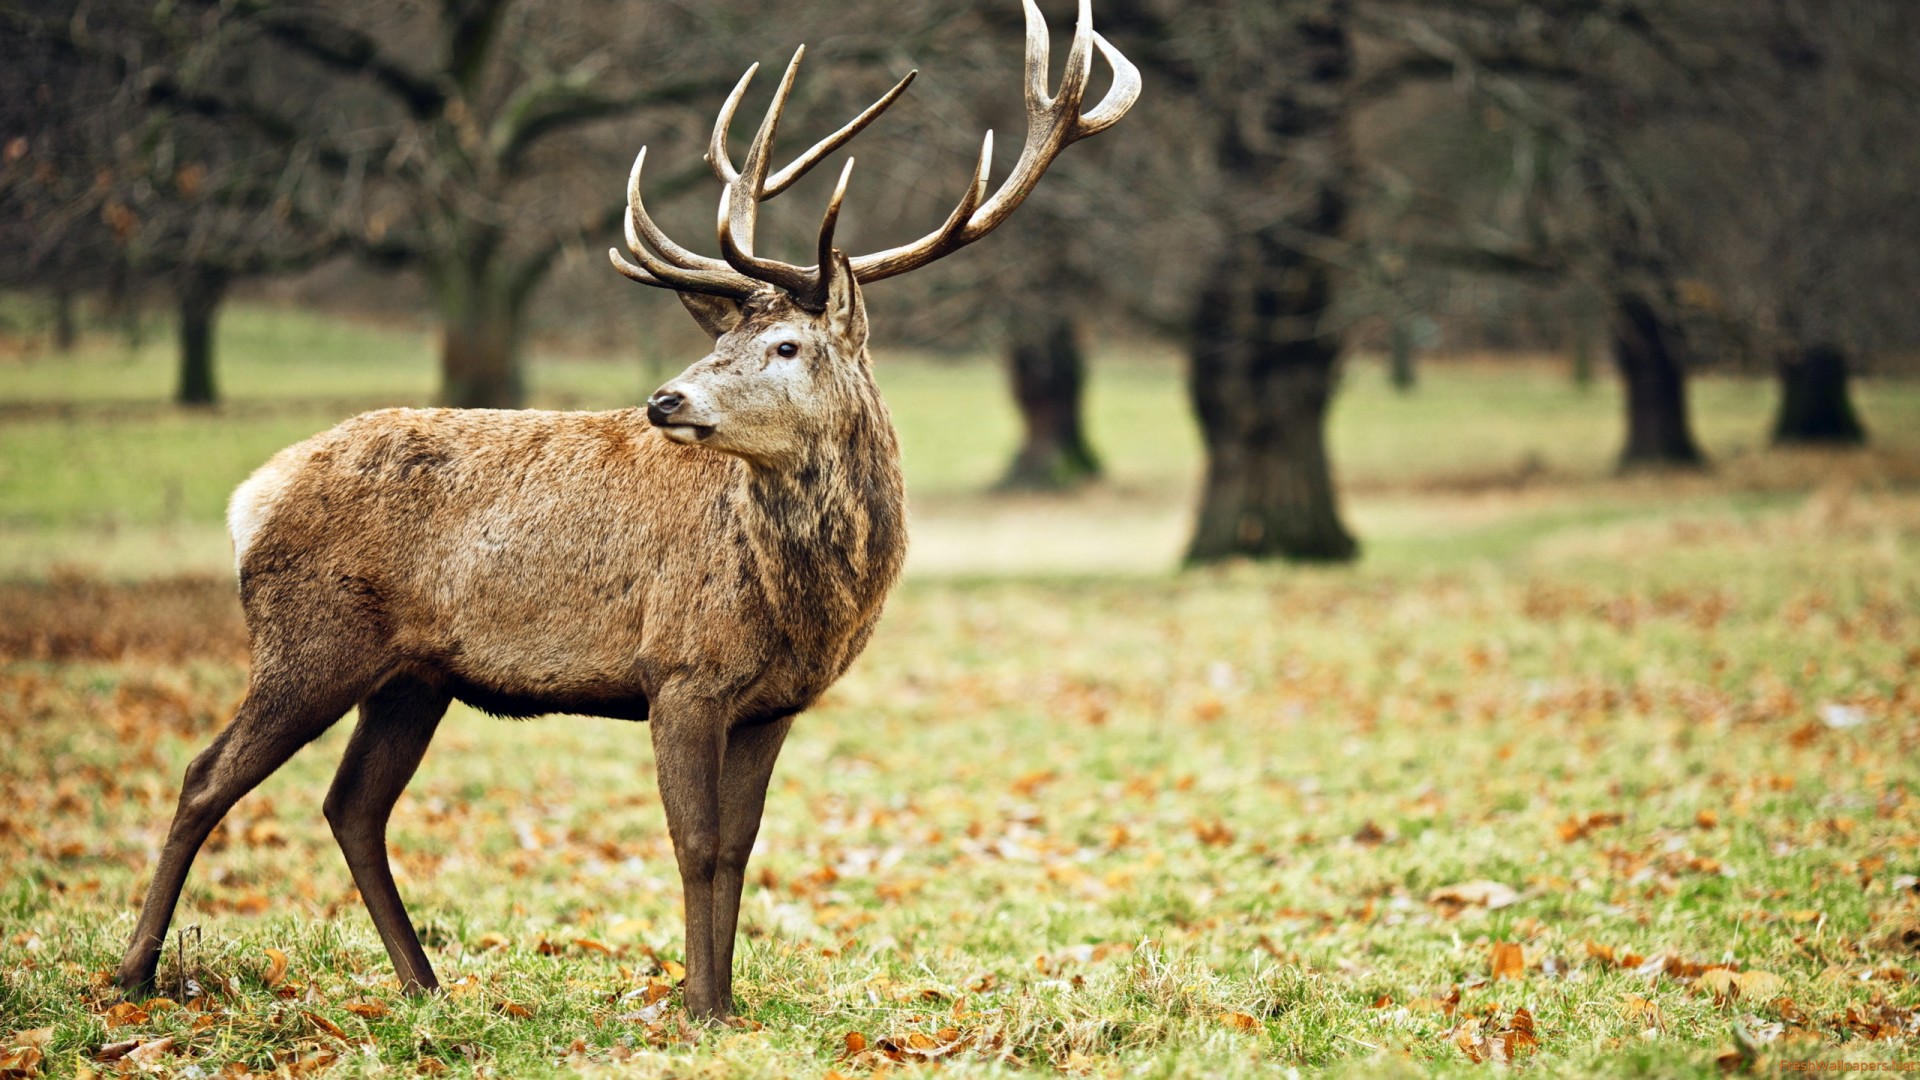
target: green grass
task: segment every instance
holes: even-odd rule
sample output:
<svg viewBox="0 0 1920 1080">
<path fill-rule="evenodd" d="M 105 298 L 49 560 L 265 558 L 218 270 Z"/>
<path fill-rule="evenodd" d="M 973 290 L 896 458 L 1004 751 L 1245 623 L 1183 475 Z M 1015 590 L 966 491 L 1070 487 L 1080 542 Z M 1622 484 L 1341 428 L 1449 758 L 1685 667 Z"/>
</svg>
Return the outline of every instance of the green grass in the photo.
<svg viewBox="0 0 1920 1080">
<path fill-rule="evenodd" d="M 221 320 L 220 358 L 227 403 L 213 415 L 165 406 L 172 375 L 170 342 L 157 336 L 138 349 L 96 338 L 74 356 L 18 355 L 0 364 L 0 577 L 43 577 L 53 568 L 118 578 L 224 570 L 228 557 L 221 520 L 227 493 L 274 451 L 366 408 L 431 402 L 434 360 L 430 333 L 369 326 L 298 311 L 240 305 Z M 1109 472 L 1103 489 L 1063 506 L 981 498 L 1008 462 L 1019 430 L 1001 376 L 994 366 L 888 351 L 881 341 L 879 373 L 900 430 L 917 528 L 912 574 L 1163 573 L 1177 562 L 1200 465 L 1200 443 L 1185 401 L 1178 358 L 1168 350 L 1128 346 L 1098 352 L 1089 388 L 1089 433 Z M 1333 459 L 1357 528 L 1375 558 L 1414 564 L 1448 553 L 1471 558 L 1557 528 L 1657 511 L 1670 492 L 1592 483 L 1608 476 L 1619 439 L 1620 403 L 1612 384 L 1579 389 L 1553 364 L 1432 364 L 1416 394 L 1395 394 L 1370 358 L 1352 364 L 1329 423 Z M 1730 492 L 1803 491 L 1823 465 L 1761 452 L 1773 389 L 1764 381 L 1707 378 L 1694 381 L 1696 426 L 1727 483 L 1700 494 L 1711 501 Z M 641 399 L 666 366 L 541 351 L 529 367 L 535 404 L 553 407 L 619 407 Z M 1879 452 L 1866 460 L 1869 478 L 1920 455 L 1920 385 L 1867 382 L 1859 400 Z M 1571 497 L 1477 510 L 1475 499 L 1537 481 L 1587 484 Z M 1094 530 L 1073 526 L 1089 514 L 1104 523 Z"/>
<path fill-rule="evenodd" d="M 1766 388 L 1708 379 L 1696 397 L 1702 434 L 1721 464 L 1708 478 L 1607 480 L 1616 402 L 1543 369 L 1434 368 L 1409 399 L 1357 367 L 1338 406 L 1333 437 L 1367 560 L 1340 570 L 1244 566 L 1173 575 L 1196 453 L 1174 369 L 1151 357 L 1104 357 L 1093 378 L 1093 432 L 1113 471 L 1106 489 L 1066 500 L 984 499 L 1014 429 L 991 367 L 883 357 L 883 377 L 908 449 L 917 560 L 865 658 L 796 729 L 777 774 L 742 916 L 741 1029 L 694 1030 L 644 1001 L 681 957 L 678 892 L 644 728 L 578 717 L 502 723 L 456 707 L 397 813 L 391 840 L 401 884 L 449 994 L 404 998 L 317 811 L 346 733 L 341 724 L 240 804 L 196 867 L 175 927 L 199 928 L 161 964 L 163 992 L 198 987 L 197 1006 L 118 1015 L 103 975 L 116 964 L 183 768 L 238 701 L 245 672 L 230 660 L 5 661 L 0 675 L 0 1047 L 38 1043 L 51 1075 L 73 1074 L 106 1043 L 143 1038 L 161 1072 L 320 1059 L 337 1075 L 494 1075 L 865 1076 L 912 1066 L 916 1036 L 945 1047 L 942 1074 L 1135 1076 L 1481 1074 L 1472 1059 L 1525 1008 L 1539 1043 L 1515 1068 L 1549 1076 L 1710 1076 L 1739 1036 L 1758 1043 L 1761 1073 L 1794 1061 L 1911 1062 L 1920 968 L 1905 934 L 1920 916 L 1920 493 L 1912 483 L 1920 393 L 1898 385 L 1868 385 L 1861 401 L 1882 447 L 1866 456 L 1780 455 L 1758 450 Z M 151 541 L 217 531 L 223 490 L 270 450 L 334 416 L 293 397 L 208 417 L 117 406 L 0 415 L 7 575 L 44 577 L 57 562 L 134 577 L 221 566 L 226 553 Z M 1779 978 L 1742 996 L 1713 991 L 1712 963 Z M 1505 907 L 1448 903 L 1446 889 L 1478 881 L 1513 890 Z M 367 371 L 353 394 L 406 396 L 399 372 Z M 1496 943 L 1521 946 L 1520 977 L 1493 980 Z M 111 397 L 114 380 L 86 375 L 73 398 Z M 625 369 L 569 359 L 566 379 Z M 285 979 L 267 986 L 270 948 L 289 957 Z M 231 347 L 232 367 L 275 362 Z"/>
</svg>

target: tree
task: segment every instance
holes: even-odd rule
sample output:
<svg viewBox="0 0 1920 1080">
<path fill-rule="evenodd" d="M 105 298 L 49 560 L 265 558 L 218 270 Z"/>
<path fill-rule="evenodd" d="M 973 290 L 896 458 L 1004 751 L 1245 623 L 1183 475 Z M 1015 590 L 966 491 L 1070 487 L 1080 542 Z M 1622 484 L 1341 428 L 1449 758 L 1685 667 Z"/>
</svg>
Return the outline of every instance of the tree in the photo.
<svg viewBox="0 0 1920 1080">
<path fill-rule="evenodd" d="M 1325 442 L 1325 423 L 1343 340 L 1332 318 L 1348 219 L 1356 185 L 1350 125 L 1356 60 L 1347 0 L 1296 0 L 1283 3 L 1217 3 L 1174 8 L 1149 2 L 1115 5 L 1114 21 L 1140 39 L 1133 54 L 1215 119 L 1205 130 L 1214 174 L 1209 191 L 1193 192 L 1219 227 L 1189 309 L 1189 392 L 1200 422 L 1207 458 L 1201 505 L 1186 560 L 1196 564 L 1237 556 L 1322 561 L 1351 560 L 1359 549 L 1340 517 Z"/>
<path fill-rule="evenodd" d="M 213 353 L 215 318 L 230 283 L 242 278 L 300 268 L 334 250 L 337 234 L 328 218 L 329 192 L 318 190 L 305 145 L 296 142 L 285 155 L 244 129 L 138 108 L 150 72 L 128 57 L 168 55 L 197 70 L 204 85 L 229 85 L 246 78 L 241 59 L 215 49 L 211 15 L 151 19 L 146 9 L 105 5 L 93 10 L 98 27 L 18 6 L 3 13 L 20 46 L 10 77 L 20 81 L 11 97 L 23 111 L 8 124 L 14 130 L 4 219 L 21 236 L 25 274 L 48 283 L 68 320 L 76 291 L 165 286 L 173 295 L 179 315 L 180 366 L 175 400 L 188 405 L 212 404 L 217 398 Z"/>
<path fill-rule="evenodd" d="M 310 145 L 312 162 L 337 180 L 359 219 L 352 239 L 358 251 L 382 263 L 420 268 L 441 326 L 442 399 L 460 407 L 515 407 L 525 399 L 522 357 L 530 297 L 569 242 L 616 228 L 622 207 L 602 168 L 584 176 L 577 164 L 609 160 L 587 137 L 601 121 L 723 90 L 727 82 L 705 46 L 712 36 L 689 28 L 695 17 L 676 8 L 585 9 L 576 4 L 514 5 L 505 0 L 447 0 L 426 11 L 317 4 L 299 6 L 244 0 L 231 5 L 191 5 L 217 17 L 214 34 L 224 51 L 247 58 L 249 79 L 216 85 L 177 55 L 162 58 L 147 75 L 148 100 L 181 115 L 206 117 L 276 142 L 285 156 Z"/>
</svg>

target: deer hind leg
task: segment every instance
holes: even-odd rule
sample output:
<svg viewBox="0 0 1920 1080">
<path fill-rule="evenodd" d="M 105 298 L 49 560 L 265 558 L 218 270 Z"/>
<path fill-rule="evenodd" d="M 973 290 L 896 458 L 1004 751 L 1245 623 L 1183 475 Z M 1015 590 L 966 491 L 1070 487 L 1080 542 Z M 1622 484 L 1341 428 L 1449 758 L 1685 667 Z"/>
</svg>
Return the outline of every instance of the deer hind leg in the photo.
<svg viewBox="0 0 1920 1080">
<path fill-rule="evenodd" d="M 187 766 L 176 811 L 128 947 L 115 979 L 130 994 L 151 984 L 169 925 L 192 862 L 209 835 L 235 803 L 342 716 L 365 693 L 379 673 L 372 666 L 372 650 L 324 650 L 325 635 L 314 635 L 297 651 L 255 650 L 256 668 L 249 690 L 233 721 Z M 339 664 L 329 664 L 328 651 L 339 657 L 358 657 Z"/>
<path fill-rule="evenodd" d="M 761 822 L 767 788 L 778 755 L 793 721 L 792 715 L 761 724 L 736 728 L 729 733 L 720 778 L 720 827 L 713 888 L 713 938 L 714 968 L 718 976 L 720 1010 L 724 1016 L 733 1013 L 732 968 L 739 907 L 745 880 L 745 871 Z"/>
<path fill-rule="evenodd" d="M 386 831 L 392 808 L 414 774 L 451 700 L 447 692 L 416 677 L 399 676 L 386 683 L 360 705 L 360 716 L 324 804 L 325 813 L 354 880 L 404 988 L 411 992 L 437 989 L 438 983 L 397 890 L 386 853 Z"/>
</svg>

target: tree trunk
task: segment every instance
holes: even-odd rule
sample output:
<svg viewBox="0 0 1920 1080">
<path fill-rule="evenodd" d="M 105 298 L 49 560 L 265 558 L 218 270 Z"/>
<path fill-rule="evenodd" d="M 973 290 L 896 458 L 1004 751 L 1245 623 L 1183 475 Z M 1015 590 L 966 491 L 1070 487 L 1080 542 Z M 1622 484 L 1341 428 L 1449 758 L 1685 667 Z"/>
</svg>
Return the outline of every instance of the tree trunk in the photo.
<svg viewBox="0 0 1920 1080">
<path fill-rule="evenodd" d="M 1195 308 L 1189 386 L 1206 445 L 1207 461 L 1201 507 L 1186 559 L 1194 564 L 1237 556 L 1337 562 L 1355 558 L 1359 548 L 1339 517 L 1325 442 L 1325 416 L 1335 385 L 1341 341 L 1326 319 L 1337 284 L 1329 253 L 1341 250 L 1355 178 L 1350 120 L 1354 51 L 1347 27 L 1350 5 L 1332 2 L 1264 13 L 1259 40 L 1246 42 L 1244 77 L 1237 80 L 1239 115 L 1224 125 L 1215 150 L 1228 187 L 1224 215 L 1228 238 L 1203 285 Z"/>
<path fill-rule="evenodd" d="M 1832 345 L 1814 345 L 1797 352 L 1784 352 L 1778 365 L 1781 399 L 1772 437 L 1775 444 L 1863 445 L 1868 437 L 1851 400 L 1848 367 L 1844 351 Z"/>
<path fill-rule="evenodd" d="M 1207 467 L 1199 521 L 1186 558 L 1194 563 L 1236 556 L 1277 557 L 1303 561 L 1343 561 L 1357 556 L 1358 546 L 1339 518 L 1325 441 L 1325 416 L 1334 388 L 1338 341 L 1317 327 L 1332 295 L 1331 269 L 1268 235 L 1237 242 L 1202 292 L 1195 322 L 1190 387 L 1206 443 Z"/>
<path fill-rule="evenodd" d="M 1571 344 L 1572 364 L 1572 381 L 1577 388 L 1584 391 L 1590 389 L 1594 382 L 1594 333 L 1585 319 L 1575 322 Z"/>
<path fill-rule="evenodd" d="M 225 273 L 207 267 L 187 267 L 180 272 L 177 296 L 179 311 L 179 379 L 176 392 L 176 402 L 183 405 L 203 406 L 215 404 L 218 399 L 214 365 L 214 334 L 217 314 L 228 285 Z"/>
<path fill-rule="evenodd" d="M 1017 313 L 1010 319 L 1009 364 L 1013 394 L 1024 423 L 1024 441 L 998 486 L 1002 490 L 1064 490 L 1097 478 L 1101 468 L 1083 433 L 1082 418 L 1083 359 L 1072 318 L 1053 312 L 1038 315 Z"/>
<path fill-rule="evenodd" d="M 1618 462 L 1622 470 L 1701 467 L 1706 462 L 1691 431 L 1686 394 L 1686 372 L 1677 353 L 1678 332 L 1647 299 L 1633 292 L 1616 296 L 1612 330 L 1614 358 L 1625 383 L 1628 427 L 1627 440 Z"/>
<path fill-rule="evenodd" d="M 1390 333 L 1390 383 L 1400 393 L 1410 393 L 1416 386 L 1417 376 L 1414 361 L 1414 348 L 1413 331 L 1406 321 L 1397 319 L 1392 322 Z"/>
<path fill-rule="evenodd" d="M 463 408 L 519 408 L 524 404 L 525 390 L 521 356 L 524 328 L 522 299 L 490 267 L 491 259 L 458 259 L 453 266 L 441 268 L 433 275 L 442 326 L 441 354 L 442 404 Z"/>
<path fill-rule="evenodd" d="M 53 292 L 53 347 L 58 354 L 71 353 L 77 343 L 78 335 L 74 311 L 74 297 L 71 289 L 60 285 Z"/>
</svg>

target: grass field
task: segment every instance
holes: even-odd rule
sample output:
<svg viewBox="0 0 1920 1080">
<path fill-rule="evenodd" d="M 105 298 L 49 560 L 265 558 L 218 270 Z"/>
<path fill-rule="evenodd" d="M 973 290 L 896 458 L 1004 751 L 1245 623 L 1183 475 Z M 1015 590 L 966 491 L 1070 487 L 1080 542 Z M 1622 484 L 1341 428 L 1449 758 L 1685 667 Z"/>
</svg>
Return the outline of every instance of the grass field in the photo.
<svg viewBox="0 0 1920 1080">
<path fill-rule="evenodd" d="M 1335 453 L 1367 559 L 1345 570 L 1243 566 L 1176 574 L 1198 449 L 1172 363 L 1148 351 L 1104 350 L 1093 379 L 1093 431 L 1112 479 L 1070 500 L 982 497 L 1009 450 L 1013 421 L 992 367 L 882 354 L 883 379 L 907 448 L 916 553 L 869 654 L 796 730 L 778 772 L 744 909 L 738 1028 L 690 1029 L 678 1019 L 679 897 L 644 730 L 602 719 L 497 722 L 457 706 L 394 818 L 395 867 L 448 994 L 405 999 L 317 811 L 346 730 L 331 731 L 239 805 L 195 867 L 160 974 L 165 1001 L 123 1005 L 108 986 L 185 766 L 237 703 L 246 674 L 219 517 L 226 490 L 271 451 L 358 408 L 428 395 L 427 339 L 256 308 L 227 323 L 228 407 L 208 416 L 148 404 L 166 389 L 165 353 L 99 345 L 73 360 L 0 360 L 0 366 L 0 1075 L 162 1074 L 848 1076 L 1049 1072 L 1104 1076 L 1471 1074 L 1496 1066 L 1548 1075 L 1666 1076 L 1916 1061 L 1920 995 L 1920 386 L 1863 386 L 1874 451 L 1836 456 L 1766 452 L 1767 386 L 1702 379 L 1697 418 L 1718 467 L 1704 478 L 1610 479 L 1618 406 L 1610 389 L 1576 390 L 1551 366 L 1434 365 L 1417 395 L 1395 397 L 1370 365 L 1351 373 L 1334 421 Z M 653 377 L 639 366 L 553 356 L 534 375 L 541 398 L 566 405 L 632 402 Z"/>
</svg>

